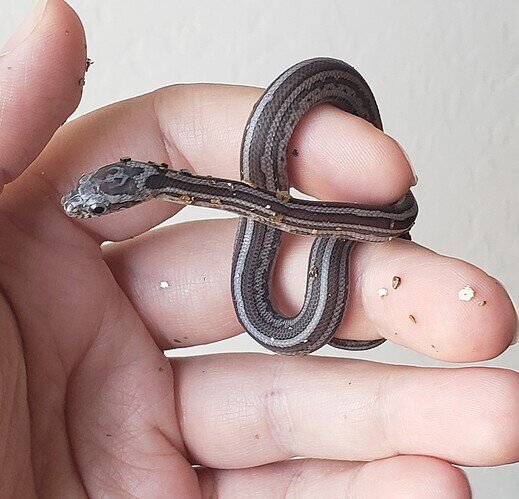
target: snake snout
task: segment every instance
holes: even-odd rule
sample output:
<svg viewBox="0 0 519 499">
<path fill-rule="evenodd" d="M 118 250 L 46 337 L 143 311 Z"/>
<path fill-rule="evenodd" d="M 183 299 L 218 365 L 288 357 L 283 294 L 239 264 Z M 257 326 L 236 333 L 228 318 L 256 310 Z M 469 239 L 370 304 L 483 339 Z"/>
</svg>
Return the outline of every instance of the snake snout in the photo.
<svg viewBox="0 0 519 499">
<path fill-rule="evenodd" d="M 82 211 L 81 209 L 83 204 L 80 197 L 78 193 L 73 191 L 66 195 L 61 198 L 61 204 L 66 215 L 70 217 L 75 217 L 77 218 L 82 216 Z"/>
</svg>

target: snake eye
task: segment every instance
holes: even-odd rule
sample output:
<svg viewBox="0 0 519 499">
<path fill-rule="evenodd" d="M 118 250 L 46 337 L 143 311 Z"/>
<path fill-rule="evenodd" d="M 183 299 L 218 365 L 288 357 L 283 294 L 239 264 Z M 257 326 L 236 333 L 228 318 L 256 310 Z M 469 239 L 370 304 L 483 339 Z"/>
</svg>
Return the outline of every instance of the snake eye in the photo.
<svg viewBox="0 0 519 499">
<path fill-rule="evenodd" d="M 90 211 L 94 214 L 96 215 L 100 215 L 104 214 L 108 211 L 108 207 L 106 205 L 100 204 L 95 204 L 90 207 Z"/>
</svg>

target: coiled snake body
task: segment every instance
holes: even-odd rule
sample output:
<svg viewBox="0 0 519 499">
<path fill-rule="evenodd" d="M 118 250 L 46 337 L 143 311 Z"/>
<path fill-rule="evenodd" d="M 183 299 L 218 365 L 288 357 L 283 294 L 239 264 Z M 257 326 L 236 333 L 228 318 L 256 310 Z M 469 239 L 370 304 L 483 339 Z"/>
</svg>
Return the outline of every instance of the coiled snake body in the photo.
<svg viewBox="0 0 519 499">
<path fill-rule="evenodd" d="M 243 136 L 241 156 L 241 182 L 194 175 L 188 172 L 168 169 L 167 165 L 134 161 L 127 158 L 82 176 L 74 190 L 62 198 L 62 205 L 67 215 L 79 218 L 104 215 L 158 197 L 180 203 L 201 205 L 234 212 L 240 215 L 233 258 L 231 287 L 236 313 L 244 329 L 261 344 L 270 350 L 284 354 L 307 354 L 327 344 L 343 349 L 360 350 L 372 348 L 382 343 L 384 339 L 368 341 L 334 339 L 334 334 L 342 319 L 348 296 L 349 255 L 355 242 L 382 242 L 397 237 L 407 237 L 418 211 L 416 200 L 410 191 L 393 205 L 381 206 L 298 200 L 290 197 L 287 170 L 288 143 L 299 120 L 314 105 L 326 102 L 366 120 L 382 130 L 382 124 L 374 97 L 368 85 L 359 73 L 346 63 L 335 59 L 319 58 L 301 62 L 286 71 L 271 84 L 256 104 L 250 116 Z M 309 259 L 307 285 L 303 306 L 295 317 L 286 317 L 279 313 L 271 303 L 271 281 L 274 264 L 281 242 L 281 231 L 315 236 Z"/>
</svg>

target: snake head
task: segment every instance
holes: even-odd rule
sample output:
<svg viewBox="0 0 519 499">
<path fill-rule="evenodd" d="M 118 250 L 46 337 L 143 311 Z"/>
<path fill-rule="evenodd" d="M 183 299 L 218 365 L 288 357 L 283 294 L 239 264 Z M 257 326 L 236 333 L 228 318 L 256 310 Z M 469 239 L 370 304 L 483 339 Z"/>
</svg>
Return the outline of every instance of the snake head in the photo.
<svg viewBox="0 0 519 499">
<path fill-rule="evenodd" d="M 137 162 L 127 158 L 122 158 L 121 161 L 104 166 L 93 172 L 82 175 L 74 189 L 61 198 L 61 204 L 66 214 L 71 217 L 78 218 L 87 218 L 100 216 L 130 207 L 143 201 L 150 199 L 151 195 L 149 190 L 146 186 L 146 180 L 152 175 L 163 173 L 167 166 L 163 164 Z"/>
</svg>

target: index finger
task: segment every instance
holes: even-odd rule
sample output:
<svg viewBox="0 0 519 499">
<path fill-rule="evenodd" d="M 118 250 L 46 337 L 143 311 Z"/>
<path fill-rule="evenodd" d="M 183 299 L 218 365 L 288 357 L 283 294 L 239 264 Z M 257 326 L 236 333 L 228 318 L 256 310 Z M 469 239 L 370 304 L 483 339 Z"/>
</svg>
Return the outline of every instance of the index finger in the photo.
<svg viewBox="0 0 519 499">
<path fill-rule="evenodd" d="M 126 155 L 134 158 L 168 163 L 176 169 L 188 168 L 199 174 L 239 179 L 239 154 L 242 133 L 249 114 L 261 91 L 255 88 L 218 85 L 182 85 L 168 88 L 127 101 L 121 102 L 87 115 L 62 128 L 33 167 L 36 172 L 45 171 L 45 180 L 52 188 L 52 203 L 59 202 L 59 195 L 71 189 L 81 174 Z M 309 112 L 294 134 L 290 147 L 299 152 L 297 156 L 290 155 L 289 166 L 292 184 L 305 193 L 325 199 L 383 204 L 394 201 L 406 192 L 413 180 L 413 175 L 403 153 L 397 143 L 365 121 L 330 106 L 319 106 Z M 91 230 L 101 239 L 122 240 L 143 232 L 167 218 L 179 208 L 167 203 L 150 202 L 136 210 L 86 222 Z M 19 203 L 25 203 L 24 194 L 31 186 L 21 184 L 16 194 Z"/>
</svg>

